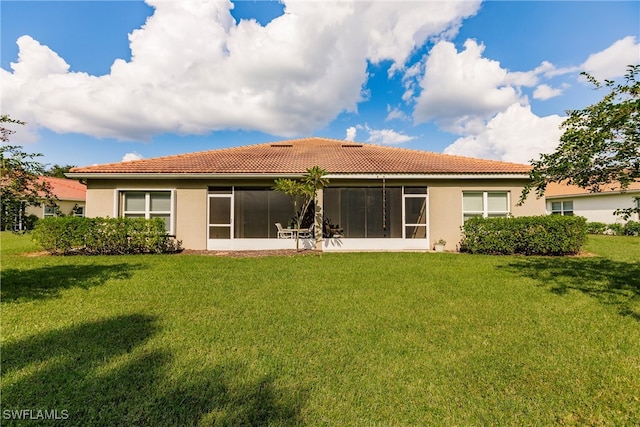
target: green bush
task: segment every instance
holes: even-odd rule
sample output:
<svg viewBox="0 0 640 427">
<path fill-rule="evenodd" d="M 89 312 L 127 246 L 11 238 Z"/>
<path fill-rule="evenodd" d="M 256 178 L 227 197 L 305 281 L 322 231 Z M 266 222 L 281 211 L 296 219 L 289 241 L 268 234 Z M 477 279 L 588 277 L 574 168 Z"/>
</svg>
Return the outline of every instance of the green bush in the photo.
<svg viewBox="0 0 640 427">
<path fill-rule="evenodd" d="M 181 242 L 166 234 L 164 220 L 157 218 L 153 219 L 133 218 L 97 218 L 75 217 L 54 217 L 38 220 L 33 233 L 33 239 L 37 242 L 47 251 L 53 254 L 70 254 L 75 253 L 95 255 L 114 254 L 159 253 L 175 252 L 181 250 Z"/>
<path fill-rule="evenodd" d="M 586 224 L 587 228 L 587 233 L 590 234 L 605 234 L 606 230 L 608 229 L 608 225 L 602 222 L 589 222 Z"/>
<path fill-rule="evenodd" d="M 619 223 L 608 224 L 605 234 L 612 235 L 623 235 L 624 233 L 624 225 Z"/>
<path fill-rule="evenodd" d="M 625 235 L 634 236 L 640 236 L 640 221 L 628 221 L 625 225 L 623 230 L 623 234 Z"/>
<path fill-rule="evenodd" d="M 579 252 L 586 240 L 587 232 L 586 220 L 582 217 L 572 216 L 549 215 L 545 216 L 490 218 L 469 218 L 462 227 L 463 237 L 460 246 L 462 252 L 490 254 L 559 255 L 575 254 Z"/>
</svg>

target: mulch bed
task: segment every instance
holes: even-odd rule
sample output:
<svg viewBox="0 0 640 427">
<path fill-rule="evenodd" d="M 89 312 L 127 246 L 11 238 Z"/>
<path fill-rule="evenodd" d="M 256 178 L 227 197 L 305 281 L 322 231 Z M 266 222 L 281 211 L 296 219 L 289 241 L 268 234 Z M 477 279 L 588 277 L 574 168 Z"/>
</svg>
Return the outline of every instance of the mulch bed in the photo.
<svg viewBox="0 0 640 427">
<path fill-rule="evenodd" d="M 295 249 L 265 250 L 254 250 L 232 251 L 219 251 L 193 250 L 185 249 L 179 253 L 181 254 L 196 255 L 225 257 L 244 258 L 268 257 L 269 256 L 286 256 L 290 257 L 297 256 L 314 256 L 321 255 L 322 251 L 308 250 L 295 251 Z"/>
</svg>

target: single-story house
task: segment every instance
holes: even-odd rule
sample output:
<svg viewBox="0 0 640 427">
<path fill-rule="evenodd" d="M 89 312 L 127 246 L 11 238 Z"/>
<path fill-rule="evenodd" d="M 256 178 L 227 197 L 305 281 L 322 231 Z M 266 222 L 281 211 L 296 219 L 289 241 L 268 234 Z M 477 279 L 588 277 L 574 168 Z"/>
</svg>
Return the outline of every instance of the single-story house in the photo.
<svg viewBox="0 0 640 427">
<path fill-rule="evenodd" d="M 76 180 L 44 176 L 40 176 L 37 180 L 41 183 L 46 182 L 50 188 L 50 192 L 55 198 L 55 200 L 47 200 L 47 195 L 40 193 L 42 197 L 37 204 L 28 204 L 24 200 L 19 209 L 10 215 L 14 215 L 8 223 L 3 222 L 3 227 L 17 231 L 33 228 L 33 217 L 40 219 L 53 216 L 64 215 L 84 216 L 86 196 L 86 186 L 80 182 Z"/>
<path fill-rule="evenodd" d="M 134 161 L 74 168 L 66 176 L 83 179 L 87 184 L 86 215 L 90 217 L 159 217 L 165 219 L 168 232 L 181 240 L 184 248 L 199 250 L 291 249 L 295 247 L 294 233 L 279 233 L 276 222 L 286 228 L 294 214 L 292 203 L 287 196 L 273 190 L 275 178 L 301 178 L 309 167 L 318 166 L 326 170 L 329 183 L 317 196 L 314 233 L 303 239 L 302 247 L 326 250 L 430 250 L 439 239 L 447 240 L 446 250 L 455 250 L 461 238 L 461 226 L 466 218 L 474 216 L 544 215 L 544 200 L 531 197 L 521 206 L 517 205 L 522 189 L 528 181 L 530 166 L 526 165 L 324 138 L 311 137 Z M 330 234 L 322 233 L 328 223 L 337 232 Z"/>
<path fill-rule="evenodd" d="M 584 216 L 590 222 L 601 222 L 606 224 L 627 223 L 623 218 L 614 214 L 614 210 L 640 207 L 640 202 L 634 199 L 640 197 L 640 182 L 633 182 L 623 191 L 618 183 L 603 185 L 599 192 L 593 192 L 575 185 L 570 185 L 563 183 L 548 183 L 545 193 L 546 212 L 551 214 L 572 215 Z M 628 219 L 637 221 L 640 219 L 636 212 Z"/>
<path fill-rule="evenodd" d="M 53 204 L 43 203 L 39 206 L 27 205 L 26 212 L 27 215 L 34 215 L 39 218 L 53 217 L 61 214 L 68 216 L 84 216 L 87 189 L 85 185 L 77 180 L 43 176 L 38 179 L 44 181 L 50 186 L 51 192 L 56 198 Z"/>
</svg>

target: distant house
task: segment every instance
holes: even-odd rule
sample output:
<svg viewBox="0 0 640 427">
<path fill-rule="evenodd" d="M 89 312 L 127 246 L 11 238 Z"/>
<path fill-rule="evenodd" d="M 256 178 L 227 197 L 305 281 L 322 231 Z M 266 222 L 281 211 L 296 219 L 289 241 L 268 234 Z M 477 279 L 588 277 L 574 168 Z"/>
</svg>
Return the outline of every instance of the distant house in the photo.
<svg viewBox="0 0 640 427">
<path fill-rule="evenodd" d="M 67 216 L 84 216 L 86 200 L 86 186 L 77 180 L 49 177 L 40 177 L 40 179 L 47 182 L 51 189 L 52 194 L 57 198 L 54 205 L 43 203 L 39 206 L 28 206 L 26 210 L 26 215 L 34 215 L 40 218 L 56 216 L 61 214 Z"/>
<path fill-rule="evenodd" d="M 324 138 L 305 138 L 134 161 L 75 168 L 66 175 L 87 181 L 87 217 L 158 217 L 165 220 L 167 231 L 182 240 L 184 248 L 200 250 L 238 250 L 295 248 L 295 242 L 291 238 L 299 231 L 286 229 L 294 212 L 288 197 L 273 190 L 275 178 L 301 178 L 307 169 L 316 165 L 328 171 L 329 186 L 318 194 L 313 232 L 304 234 L 304 246 L 328 251 L 351 250 L 430 250 L 438 239 L 447 240 L 447 250 L 455 250 L 461 237 L 460 227 L 467 218 L 475 216 L 539 215 L 544 213 L 544 201 L 531 197 L 521 206 L 517 205 L 522 189 L 529 180 L 530 166 Z"/>
<path fill-rule="evenodd" d="M 614 210 L 638 207 L 639 202 L 633 199 L 640 196 L 640 182 L 633 182 L 625 190 L 621 190 L 620 185 L 615 183 L 602 186 L 601 191 L 597 192 L 592 192 L 574 185 L 569 185 L 558 183 L 550 183 L 547 187 L 545 195 L 547 213 L 565 215 L 577 215 L 585 217 L 590 222 L 600 222 L 608 224 L 627 222 L 619 216 L 614 215 Z M 630 219 L 639 221 L 638 214 L 633 214 Z"/>
</svg>

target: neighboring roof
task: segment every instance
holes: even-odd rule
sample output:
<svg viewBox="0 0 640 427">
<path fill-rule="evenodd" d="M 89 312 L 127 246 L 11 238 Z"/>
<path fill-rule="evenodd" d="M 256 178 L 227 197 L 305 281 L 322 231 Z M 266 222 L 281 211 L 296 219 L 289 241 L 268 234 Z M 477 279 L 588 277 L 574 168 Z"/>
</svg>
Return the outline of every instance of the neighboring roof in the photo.
<svg viewBox="0 0 640 427">
<path fill-rule="evenodd" d="M 562 183 L 549 183 L 546 188 L 545 197 L 552 198 L 574 196 L 590 196 L 602 194 L 610 194 L 623 192 L 622 191 L 619 183 L 613 183 L 602 185 L 600 191 L 596 192 L 592 192 L 588 190 L 575 185 L 570 185 Z M 624 191 L 629 192 L 636 192 L 640 191 L 640 182 L 636 181 L 631 183 Z"/>
<path fill-rule="evenodd" d="M 527 165 L 441 154 L 423 151 L 358 143 L 350 141 L 314 137 L 300 139 L 214 150 L 194 153 L 85 167 L 73 168 L 71 174 L 85 175 L 92 174 L 303 174 L 307 168 L 318 165 L 331 174 L 367 174 L 372 173 L 405 174 L 528 174 L 531 167 Z"/>
<path fill-rule="evenodd" d="M 39 179 L 46 181 L 50 186 L 53 194 L 60 200 L 82 201 L 86 201 L 86 186 L 78 181 L 76 180 L 48 177 L 43 176 Z"/>
</svg>

